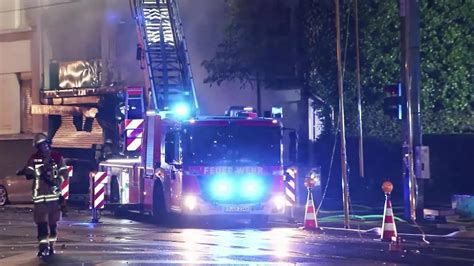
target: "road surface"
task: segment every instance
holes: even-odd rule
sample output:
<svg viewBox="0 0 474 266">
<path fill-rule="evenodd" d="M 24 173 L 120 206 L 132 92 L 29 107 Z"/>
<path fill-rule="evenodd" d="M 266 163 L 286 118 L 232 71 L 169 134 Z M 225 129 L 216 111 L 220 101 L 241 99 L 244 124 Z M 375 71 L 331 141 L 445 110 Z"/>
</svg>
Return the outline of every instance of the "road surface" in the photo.
<svg viewBox="0 0 474 266">
<path fill-rule="evenodd" d="M 69 217 L 63 219 L 59 224 L 60 236 L 57 245 L 57 256 L 46 259 L 47 263 L 62 265 L 87 265 L 179 264 L 284 264 L 334 265 L 409 264 L 425 264 L 474 265 L 474 240 L 444 237 L 428 237 L 430 244 L 423 243 L 418 236 L 405 236 L 400 252 L 388 251 L 388 244 L 377 240 L 377 235 L 368 233 L 362 234 L 327 228 L 321 232 L 308 232 L 300 229 L 293 225 L 280 222 L 271 222 L 268 228 L 250 228 L 246 223 L 238 221 L 221 221 L 213 223 L 200 223 L 193 227 L 170 226 L 166 227 L 156 225 L 135 215 L 120 218 L 104 215 L 99 224 L 90 223 L 88 212 L 75 210 L 70 213 Z M 32 220 L 31 208 L 10 206 L 5 208 L 0 208 L 0 265 L 37 265 L 45 262 L 35 257 L 37 244 L 35 238 L 36 230 Z"/>
</svg>

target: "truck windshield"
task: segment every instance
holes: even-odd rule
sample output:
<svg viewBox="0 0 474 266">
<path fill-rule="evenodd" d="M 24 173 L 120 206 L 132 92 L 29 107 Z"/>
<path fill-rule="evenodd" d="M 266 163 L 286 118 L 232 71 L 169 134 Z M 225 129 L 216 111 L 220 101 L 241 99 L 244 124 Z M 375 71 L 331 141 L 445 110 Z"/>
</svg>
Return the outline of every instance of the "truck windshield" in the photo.
<svg viewBox="0 0 474 266">
<path fill-rule="evenodd" d="M 227 126 L 213 125 L 194 125 L 184 129 L 183 158 L 184 162 L 189 165 L 276 165 L 280 164 L 281 144 L 282 135 L 279 127 L 275 126 L 258 126 L 236 125 Z"/>
</svg>

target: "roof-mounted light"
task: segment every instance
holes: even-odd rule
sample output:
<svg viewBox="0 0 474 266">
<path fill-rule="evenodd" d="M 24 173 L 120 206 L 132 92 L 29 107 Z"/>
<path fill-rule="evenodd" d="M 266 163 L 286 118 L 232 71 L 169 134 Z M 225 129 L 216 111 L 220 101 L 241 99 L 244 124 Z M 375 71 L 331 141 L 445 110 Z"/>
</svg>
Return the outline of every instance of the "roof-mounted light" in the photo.
<svg viewBox="0 0 474 266">
<path fill-rule="evenodd" d="M 187 117 L 190 115 L 190 110 L 189 106 L 185 103 L 179 103 L 174 106 L 173 111 L 177 116 L 182 118 Z"/>
</svg>

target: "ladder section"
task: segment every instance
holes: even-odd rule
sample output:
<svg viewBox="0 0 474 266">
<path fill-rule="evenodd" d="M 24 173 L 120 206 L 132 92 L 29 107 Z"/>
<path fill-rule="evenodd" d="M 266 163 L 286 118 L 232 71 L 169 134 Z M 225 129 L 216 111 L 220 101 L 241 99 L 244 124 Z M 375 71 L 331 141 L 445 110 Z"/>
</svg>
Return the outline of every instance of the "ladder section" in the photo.
<svg viewBox="0 0 474 266">
<path fill-rule="evenodd" d="M 151 90 L 153 107 L 159 111 L 173 111 L 173 108 L 178 105 L 187 104 L 191 110 L 197 111 L 198 107 L 191 68 L 178 7 L 176 1 L 172 0 L 132 0 L 134 15 L 137 22 L 138 32 L 143 49 L 143 55 L 145 60 L 146 76 Z"/>
</svg>

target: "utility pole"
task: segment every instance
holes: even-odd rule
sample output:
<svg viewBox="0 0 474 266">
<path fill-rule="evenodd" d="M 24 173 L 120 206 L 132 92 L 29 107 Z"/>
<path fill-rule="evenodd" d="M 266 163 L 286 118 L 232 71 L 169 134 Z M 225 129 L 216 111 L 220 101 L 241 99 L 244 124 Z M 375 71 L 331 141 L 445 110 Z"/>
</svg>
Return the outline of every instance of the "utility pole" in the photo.
<svg viewBox="0 0 474 266">
<path fill-rule="evenodd" d="M 343 86 L 342 71 L 341 56 L 340 33 L 340 23 L 339 4 L 339 0 L 335 0 L 336 8 L 336 43 L 337 65 L 337 77 L 339 98 L 340 128 L 341 129 L 340 136 L 340 143 L 341 151 L 340 149 L 341 159 L 342 185 L 343 195 L 344 224 L 345 229 L 350 228 L 349 215 L 349 190 L 347 174 L 347 166 L 346 145 L 345 128 L 344 107 Z"/>
<path fill-rule="evenodd" d="M 422 145 L 422 133 L 420 119 L 420 48 L 419 25 L 420 8 L 418 0 L 400 0 L 401 48 L 401 81 L 404 95 L 403 130 L 404 176 L 404 188 L 405 218 L 414 221 L 418 218 L 422 218 L 424 201 L 422 180 L 415 178 L 420 175 L 420 169 L 415 169 L 415 148 Z"/>
<path fill-rule="evenodd" d="M 365 175 L 364 163 L 363 138 L 362 116 L 361 89 L 360 66 L 360 59 L 359 38 L 359 34 L 358 11 L 358 1 L 356 0 L 354 2 L 355 21 L 356 49 L 356 71 L 357 93 L 358 115 L 358 122 L 359 136 L 358 140 L 359 158 L 359 176 L 363 178 Z"/>
</svg>

